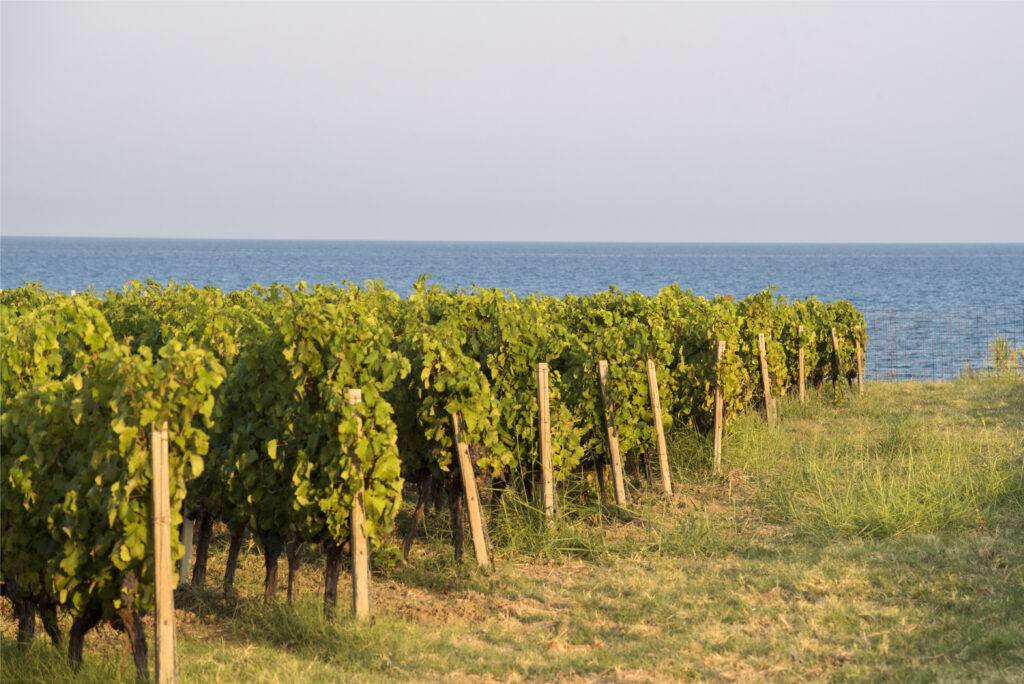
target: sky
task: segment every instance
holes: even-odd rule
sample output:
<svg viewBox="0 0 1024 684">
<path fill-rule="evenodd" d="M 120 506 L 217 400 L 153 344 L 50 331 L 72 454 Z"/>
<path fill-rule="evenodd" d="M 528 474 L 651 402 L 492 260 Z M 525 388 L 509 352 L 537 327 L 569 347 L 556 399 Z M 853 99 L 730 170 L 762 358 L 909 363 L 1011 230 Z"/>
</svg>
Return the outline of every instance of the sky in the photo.
<svg viewBox="0 0 1024 684">
<path fill-rule="evenodd" d="M 3 235 L 378 240 L 499 240 L 729 242 L 1022 242 L 1024 232 L 1024 2 L 595 3 L 585 2 L 166 3 L 6 2 L 0 4 L 0 231 Z"/>
</svg>

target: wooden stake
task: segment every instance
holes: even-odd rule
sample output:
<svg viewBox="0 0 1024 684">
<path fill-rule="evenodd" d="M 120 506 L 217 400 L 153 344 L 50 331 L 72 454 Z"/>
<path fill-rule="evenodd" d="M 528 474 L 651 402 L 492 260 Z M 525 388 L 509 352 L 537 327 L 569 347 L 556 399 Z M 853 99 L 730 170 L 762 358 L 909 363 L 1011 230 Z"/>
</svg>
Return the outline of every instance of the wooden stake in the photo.
<svg viewBox="0 0 1024 684">
<path fill-rule="evenodd" d="M 859 325 L 854 328 L 857 334 L 855 341 L 858 387 L 858 394 L 863 394 L 864 374 L 864 362 L 863 355 L 859 338 Z"/>
<path fill-rule="evenodd" d="M 722 361 L 724 357 L 726 346 L 726 341 L 718 341 L 717 345 L 716 384 L 714 403 L 714 438 L 713 469 L 714 475 L 722 474 L 722 444 L 724 415 L 724 404 L 722 374 Z"/>
<path fill-rule="evenodd" d="M 352 568 L 353 612 L 357 620 L 367 620 L 371 617 L 370 588 L 369 543 L 365 530 L 364 485 L 360 461 L 353 450 L 353 468 L 360 481 L 360 486 L 354 498 L 350 518 L 350 548 Z M 362 402 L 362 389 L 349 389 L 347 395 L 348 403 L 354 406 Z M 362 420 L 357 414 L 358 428 L 358 437 L 362 436 Z"/>
<path fill-rule="evenodd" d="M 664 432 L 661 405 L 655 365 L 653 359 L 648 359 L 646 363 L 650 397 L 655 426 L 661 473 L 662 487 L 666 495 L 672 495 L 671 479 L 666 442 Z"/>
<path fill-rule="evenodd" d="M 759 357 L 764 399 L 764 404 L 765 418 L 769 425 L 774 427 L 776 423 L 776 409 L 775 402 L 771 391 L 769 371 L 767 366 L 765 337 L 764 334 L 758 334 Z"/>
<path fill-rule="evenodd" d="M 151 430 L 152 478 L 151 485 L 153 501 L 155 592 L 155 626 L 156 678 L 157 684 L 175 684 L 179 681 L 176 662 L 171 543 L 171 528 L 168 455 L 169 441 L 166 421 L 159 430 L 154 423 Z"/>
<path fill-rule="evenodd" d="M 805 353 L 802 341 L 804 326 L 800 325 L 798 328 L 798 335 L 801 340 L 798 350 L 798 377 L 799 399 L 801 403 L 806 403 L 806 384 L 805 361 Z"/>
<path fill-rule="evenodd" d="M 189 516 L 189 511 L 183 507 L 183 521 L 181 538 L 184 549 L 184 553 L 181 559 L 179 569 L 179 581 L 178 586 L 183 587 L 190 583 L 194 526 L 194 522 Z"/>
<path fill-rule="evenodd" d="M 607 360 L 599 360 L 599 383 L 604 409 L 606 426 L 616 503 L 620 506 L 626 506 L 628 502 L 628 495 L 625 488 L 624 475 L 621 456 L 619 449 L 619 442 L 614 423 L 614 407 L 608 398 L 607 387 L 609 376 L 609 368 Z"/>
<path fill-rule="evenodd" d="M 840 382 L 842 374 L 843 374 L 840 353 L 840 348 L 836 328 L 830 328 L 834 354 L 833 359 L 833 385 L 836 386 Z"/>
<path fill-rule="evenodd" d="M 537 368 L 538 393 L 539 431 L 539 442 L 541 461 L 542 496 L 544 512 L 549 519 L 554 517 L 556 508 L 553 468 L 548 380 L 549 372 L 548 363 L 538 363 Z"/>
<path fill-rule="evenodd" d="M 467 444 L 462 441 L 462 419 L 460 415 L 453 413 L 452 418 L 454 439 L 460 467 L 470 520 L 471 533 L 477 562 L 480 567 L 487 567 L 489 563 L 489 557 L 484 528 L 484 524 L 472 465 Z"/>
</svg>

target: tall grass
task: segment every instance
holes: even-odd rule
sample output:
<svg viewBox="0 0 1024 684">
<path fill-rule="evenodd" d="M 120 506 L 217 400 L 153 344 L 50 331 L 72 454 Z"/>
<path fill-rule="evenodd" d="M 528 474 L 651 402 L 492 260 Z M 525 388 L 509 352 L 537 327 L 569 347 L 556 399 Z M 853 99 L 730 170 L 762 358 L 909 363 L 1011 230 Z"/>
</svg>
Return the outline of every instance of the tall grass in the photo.
<svg viewBox="0 0 1024 684">
<path fill-rule="evenodd" d="M 3 656 L 0 660 L 0 679 L 4 682 L 18 682 L 24 684 L 50 684 L 56 682 L 76 681 L 80 684 L 107 684 L 111 682 L 131 682 L 135 680 L 135 667 L 124 658 L 98 658 L 93 654 L 87 654 L 84 662 L 77 672 L 72 669 L 64 653 L 56 649 L 47 641 L 38 638 L 27 648 L 16 646 L 13 641 L 3 641 Z"/>
<path fill-rule="evenodd" d="M 781 424 L 772 431 L 756 413 L 741 417 L 727 432 L 724 476 L 711 474 L 711 442 L 704 436 L 680 431 L 669 438 L 675 495 L 670 498 L 634 482 L 628 510 L 597 501 L 593 474 L 559 486 L 559 517 L 550 522 L 522 482 L 511 484 L 486 507 L 498 572 L 479 571 L 472 562 L 453 563 L 447 505 L 425 521 L 410 565 L 378 569 L 374 582 L 375 623 L 362 625 L 351 618 L 343 597 L 333 618 L 321 610 L 319 560 L 305 565 L 294 605 L 262 606 L 262 560 L 254 550 L 243 551 L 235 599 L 223 599 L 214 580 L 208 588 L 178 592 L 182 681 L 222 682 L 440 681 L 583 678 L 601 681 L 775 678 L 783 680 L 1019 680 L 1024 651 L 1021 537 L 1024 503 L 1024 382 L 1016 375 L 953 383 L 869 385 L 863 397 L 780 402 Z M 131 682 L 135 675 L 120 634 L 105 626 L 90 634 L 82 670 L 74 677 L 64 655 L 40 637 L 25 652 L 15 646 L 9 609 L 4 616 L 0 682 Z M 214 571 L 223 565 L 224 545 L 214 545 Z"/>
<path fill-rule="evenodd" d="M 803 404 L 791 398 L 780 399 L 781 425 L 771 430 L 756 411 L 742 416 L 728 430 L 725 447 L 725 475 L 716 479 L 711 473 L 712 447 L 710 437 L 685 429 L 670 435 L 669 451 L 675 490 L 700 506 L 716 499 L 734 500 L 730 484 L 737 474 L 753 493 L 749 498 L 767 522 L 791 526 L 796 532 L 824 539 L 850 537 L 883 538 L 912 533 L 952 532 L 984 527 L 993 506 L 1007 498 L 1024 502 L 1024 447 L 1016 435 L 1024 416 L 1024 388 L 1021 383 L 993 378 L 931 388 L 872 384 L 866 394 L 835 403 L 825 391 Z M 743 547 L 743 518 L 718 509 L 713 517 L 700 510 L 659 508 L 659 496 L 639 491 L 629 512 L 600 504 L 580 483 L 559 491 L 560 513 L 556 521 L 545 520 L 539 502 L 528 499 L 521 484 L 506 490 L 491 510 L 489 523 L 494 544 L 503 554 L 561 558 L 592 559 L 600 555 L 638 550 L 608 543 L 606 525 L 628 519 L 647 528 L 644 550 L 698 557 Z M 946 398 L 966 391 L 963 415 L 931 397 L 933 390 Z M 907 390 L 921 403 L 917 406 L 892 396 Z"/>
<path fill-rule="evenodd" d="M 993 505 L 1007 497 L 1021 498 L 1024 493 L 1024 472 L 1020 447 L 1009 434 L 996 430 L 962 430 L 897 414 L 878 425 L 876 403 L 884 399 L 876 397 L 857 409 L 833 409 L 821 406 L 806 408 L 789 401 L 784 405 L 790 420 L 776 431 L 769 430 L 756 416 L 743 416 L 730 433 L 730 462 L 757 476 L 759 501 L 772 521 L 795 524 L 800 531 L 820 537 L 889 537 L 912 532 L 930 533 L 961 530 L 983 526 Z M 801 419 L 800 415 L 814 414 L 815 425 Z"/>
<path fill-rule="evenodd" d="M 522 483 L 518 482 L 496 496 L 489 512 L 488 526 L 491 541 L 504 555 L 513 556 L 527 555 L 552 559 L 574 559 L 591 560 L 607 551 L 603 531 L 604 520 L 617 513 L 601 505 L 582 483 L 571 483 L 560 488 L 558 515 L 553 521 L 546 518 L 538 500 L 528 497 Z"/>
</svg>

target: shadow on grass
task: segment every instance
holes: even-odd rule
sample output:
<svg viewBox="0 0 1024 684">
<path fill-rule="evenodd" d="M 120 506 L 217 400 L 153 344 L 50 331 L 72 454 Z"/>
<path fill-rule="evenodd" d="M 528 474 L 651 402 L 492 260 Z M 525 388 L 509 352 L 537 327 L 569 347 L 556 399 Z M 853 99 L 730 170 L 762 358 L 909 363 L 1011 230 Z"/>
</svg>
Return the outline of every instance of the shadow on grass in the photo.
<svg viewBox="0 0 1024 684">
<path fill-rule="evenodd" d="M 1024 377 L 1016 376 L 992 376 L 980 380 L 964 381 L 956 384 L 962 386 L 963 392 L 971 395 L 973 400 L 965 413 L 972 419 L 989 427 L 997 427 L 1018 430 L 1024 420 Z"/>
<path fill-rule="evenodd" d="M 73 681 L 83 684 L 107 684 L 111 682 L 135 683 L 136 679 L 135 667 L 126 659 L 90 657 L 87 653 L 84 662 L 76 673 L 67 662 L 66 651 L 56 649 L 48 640 L 36 639 L 27 649 L 18 646 L 15 641 L 4 638 L 0 644 L 0 680 L 7 684 L 48 684 Z"/>
<path fill-rule="evenodd" d="M 1024 664 L 1024 586 L 1020 571 L 1024 566 L 1024 548 L 1017 542 L 1024 534 L 1021 512 L 1007 509 L 994 516 L 1001 528 L 996 534 L 981 531 L 958 535 L 922 535 L 867 543 L 866 569 L 877 601 L 890 604 L 913 619 L 890 632 L 884 659 L 893 678 L 930 681 L 961 677 L 968 672 L 979 680 L 1018 680 Z M 878 652 L 862 657 L 861 662 L 877 664 Z M 930 664 L 921 666 L 922 655 Z"/>
</svg>

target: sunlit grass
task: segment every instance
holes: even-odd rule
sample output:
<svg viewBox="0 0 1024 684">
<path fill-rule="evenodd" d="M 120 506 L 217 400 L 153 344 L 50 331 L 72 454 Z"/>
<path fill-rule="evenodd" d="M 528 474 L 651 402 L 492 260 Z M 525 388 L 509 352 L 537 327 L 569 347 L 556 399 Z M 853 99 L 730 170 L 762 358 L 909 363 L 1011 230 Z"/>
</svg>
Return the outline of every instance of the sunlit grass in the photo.
<svg viewBox="0 0 1024 684">
<path fill-rule="evenodd" d="M 841 536 L 889 537 L 914 532 L 960 531 L 983 526 L 994 505 L 1007 498 L 1019 499 L 1024 493 L 1024 467 L 1021 456 L 1020 431 L 1024 410 L 1019 380 L 1008 382 L 997 378 L 923 387 L 910 406 L 898 400 L 906 391 L 902 385 L 870 384 L 865 396 L 837 409 L 825 410 L 823 403 L 806 409 L 790 400 L 782 405 L 788 420 L 781 430 L 768 431 L 756 416 L 743 416 L 730 432 L 729 450 L 731 463 L 759 479 L 759 502 L 769 517 L 825 539 Z M 969 429 L 962 422 L 971 416 L 933 412 L 932 398 L 936 389 L 961 402 L 966 394 L 990 415 Z"/>
<path fill-rule="evenodd" d="M 756 414 L 742 417 L 729 430 L 723 477 L 712 476 L 708 440 L 680 432 L 669 440 L 676 494 L 669 500 L 636 481 L 630 509 L 602 505 L 582 486 L 559 490 L 560 517 L 552 523 L 518 485 L 496 497 L 486 510 L 496 555 L 495 571 L 475 569 L 468 545 L 464 565 L 453 565 L 447 506 L 426 519 L 409 565 L 376 570 L 373 583 L 374 623 L 358 624 L 348 614 L 349 589 L 343 576 L 336 616 L 325 616 L 321 604 L 322 560 L 317 549 L 306 549 L 294 605 L 261 606 L 262 561 L 254 545 L 244 549 L 237 578 L 238 599 L 224 600 L 218 591 L 227 539 L 220 537 L 213 549 L 207 588 L 178 593 L 179 658 L 184 682 L 485 681 L 843 680 L 874 681 L 1019 680 L 1024 665 L 1024 382 L 1020 378 L 983 378 L 944 384 L 868 384 L 865 395 L 836 403 L 820 397 L 805 406 L 785 398 L 779 427 L 770 431 Z M 3 603 L 2 682 L 75 681 L 61 654 L 40 635 L 26 653 L 15 646 L 10 608 Z M 78 682 L 132 682 L 135 676 L 120 635 L 106 626 L 89 635 Z"/>
</svg>

